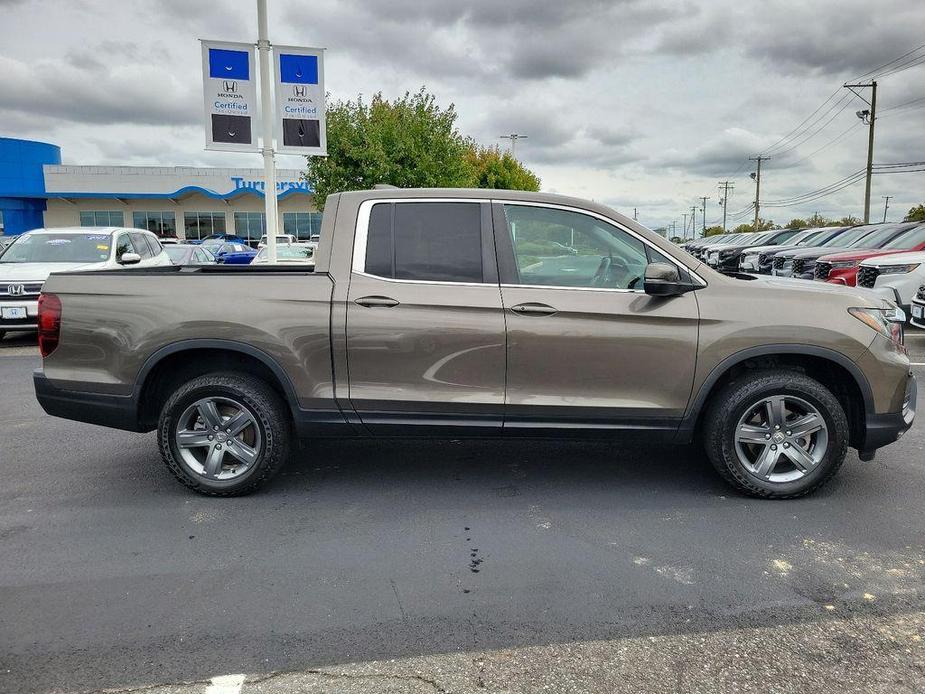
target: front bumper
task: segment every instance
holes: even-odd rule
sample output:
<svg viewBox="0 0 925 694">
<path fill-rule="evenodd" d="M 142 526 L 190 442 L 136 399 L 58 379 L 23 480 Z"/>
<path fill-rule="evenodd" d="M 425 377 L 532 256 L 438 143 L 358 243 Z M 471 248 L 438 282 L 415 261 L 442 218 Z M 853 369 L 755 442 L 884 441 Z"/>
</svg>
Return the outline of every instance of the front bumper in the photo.
<svg viewBox="0 0 925 694">
<path fill-rule="evenodd" d="M 47 414 L 61 418 L 135 432 L 145 431 L 139 426 L 137 403 L 133 396 L 119 396 L 108 394 L 66 390 L 53 385 L 39 368 L 32 373 L 36 397 L 40 405 Z"/>
<path fill-rule="evenodd" d="M 925 302 L 920 299 L 913 299 L 910 306 L 910 312 L 909 312 L 911 324 L 916 327 L 925 329 Z M 922 310 L 922 317 L 916 317 L 913 312 L 914 307 L 920 307 Z"/>
<path fill-rule="evenodd" d="M 4 296 L 3 300 L 0 300 L 0 331 L 33 331 L 37 330 L 38 317 L 38 303 L 36 298 L 32 297 L 20 300 Z M 27 315 L 23 318 L 12 319 L 3 317 L 3 308 L 25 308 Z"/>
<path fill-rule="evenodd" d="M 878 414 L 868 413 L 866 417 L 864 439 L 863 445 L 858 448 L 862 454 L 871 452 L 896 441 L 908 431 L 913 424 L 916 412 L 917 384 L 915 376 L 910 372 L 908 378 L 902 410 L 898 413 Z"/>
</svg>

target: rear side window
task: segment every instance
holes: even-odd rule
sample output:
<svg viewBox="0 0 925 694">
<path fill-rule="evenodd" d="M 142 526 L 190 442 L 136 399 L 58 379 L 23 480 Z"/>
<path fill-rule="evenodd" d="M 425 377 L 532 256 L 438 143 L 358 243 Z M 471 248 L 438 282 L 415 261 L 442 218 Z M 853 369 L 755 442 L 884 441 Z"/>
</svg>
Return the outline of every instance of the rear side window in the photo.
<svg viewBox="0 0 925 694">
<path fill-rule="evenodd" d="M 141 256 L 142 259 L 147 259 L 153 257 L 153 253 L 148 245 L 144 234 L 134 232 L 130 234 L 132 241 L 137 253 Z"/>
<path fill-rule="evenodd" d="M 388 278 L 409 280 L 482 283 L 483 279 L 480 204 L 467 202 L 417 202 L 413 203 L 380 203 L 372 207 L 368 229 L 365 270 L 369 274 Z"/>
<path fill-rule="evenodd" d="M 153 236 L 144 235 L 153 257 L 157 257 L 163 250 L 161 245 L 159 241 Z"/>
</svg>

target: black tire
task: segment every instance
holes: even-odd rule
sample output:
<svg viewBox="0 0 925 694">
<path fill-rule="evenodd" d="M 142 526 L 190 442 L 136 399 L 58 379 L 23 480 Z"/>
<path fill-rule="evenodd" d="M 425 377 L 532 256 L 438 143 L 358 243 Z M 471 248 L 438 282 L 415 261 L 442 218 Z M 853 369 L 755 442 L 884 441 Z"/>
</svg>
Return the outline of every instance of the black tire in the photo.
<svg viewBox="0 0 925 694">
<path fill-rule="evenodd" d="M 707 454 L 714 467 L 725 480 L 739 491 L 751 496 L 772 499 L 785 499 L 803 496 L 821 487 L 835 475 L 845 460 L 849 438 L 849 424 L 843 408 L 831 391 L 815 380 L 799 372 L 781 369 L 750 372 L 731 382 L 714 396 L 703 421 L 703 439 Z M 742 463 L 736 451 L 735 434 L 740 418 L 758 401 L 776 395 L 790 396 L 802 399 L 815 407 L 822 416 L 827 428 L 828 444 L 824 455 L 814 468 L 799 479 L 782 482 L 772 482 L 757 476 Z"/>
<path fill-rule="evenodd" d="M 232 372 L 221 372 L 200 376 L 179 386 L 168 398 L 161 411 L 158 426 L 158 445 L 166 466 L 181 483 L 197 492 L 205 495 L 226 497 L 243 495 L 253 492 L 269 480 L 288 458 L 292 436 L 289 410 L 280 396 L 265 381 L 247 374 Z M 245 406 L 253 416 L 254 425 L 259 432 L 261 445 L 257 457 L 247 470 L 235 479 L 212 479 L 193 469 L 185 460 L 176 441 L 176 434 L 180 417 L 197 401 L 211 397 L 231 399 Z"/>
</svg>

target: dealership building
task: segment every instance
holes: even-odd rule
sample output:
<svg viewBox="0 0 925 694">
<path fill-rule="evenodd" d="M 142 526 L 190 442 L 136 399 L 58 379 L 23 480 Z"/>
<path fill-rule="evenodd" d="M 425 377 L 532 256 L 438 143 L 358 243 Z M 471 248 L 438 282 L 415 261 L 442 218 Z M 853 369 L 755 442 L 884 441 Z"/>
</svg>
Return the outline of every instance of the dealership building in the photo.
<svg viewBox="0 0 925 694">
<path fill-rule="evenodd" d="M 0 137 L 0 233 L 10 235 L 42 227 L 50 228 L 70 226 L 120 226 L 147 229 L 163 236 L 184 239 L 199 239 L 214 233 L 230 233 L 251 240 L 258 240 L 265 228 L 263 170 L 226 168 L 62 165 L 60 148 L 53 144 Z M 277 194 L 281 231 L 305 239 L 319 236 L 321 217 L 314 205 L 312 192 L 298 170 L 278 169 Z"/>
</svg>

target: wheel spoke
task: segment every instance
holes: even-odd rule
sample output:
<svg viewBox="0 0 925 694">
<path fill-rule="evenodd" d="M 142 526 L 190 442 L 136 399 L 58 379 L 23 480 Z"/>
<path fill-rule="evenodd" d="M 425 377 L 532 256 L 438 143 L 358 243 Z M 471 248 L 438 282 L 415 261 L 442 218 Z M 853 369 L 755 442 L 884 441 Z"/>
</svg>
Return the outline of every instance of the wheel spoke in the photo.
<svg viewBox="0 0 925 694">
<path fill-rule="evenodd" d="M 254 463 L 258 455 L 258 451 L 252 447 L 239 441 L 235 440 L 231 446 L 231 442 L 227 448 L 227 451 L 230 455 L 246 465 Z"/>
<path fill-rule="evenodd" d="M 177 444 L 182 448 L 208 447 L 212 445 L 212 441 L 209 440 L 210 435 L 208 431 L 202 430 L 185 430 L 177 432 Z"/>
<path fill-rule="evenodd" d="M 759 444 L 764 445 L 768 443 L 768 439 L 770 432 L 768 428 L 749 424 L 742 424 L 737 431 L 737 438 L 741 443 L 750 444 Z"/>
<path fill-rule="evenodd" d="M 779 459 L 779 450 L 774 450 L 769 446 L 767 446 L 757 460 L 755 464 L 755 474 L 760 477 L 765 478 L 770 477 L 774 470 Z"/>
<path fill-rule="evenodd" d="M 203 422 L 208 428 L 213 429 L 222 425 L 222 417 L 214 401 L 208 400 L 199 404 L 197 410 Z"/>
<path fill-rule="evenodd" d="M 777 396 L 768 399 L 769 425 L 772 427 L 783 427 L 786 420 L 786 409 L 785 398 L 781 396 Z"/>
<path fill-rule="evenodd" d="M 211 447 L 208 453 L 204 467 L 204 474 L 209 477 L 215 478 L 221 472 L 225 449 L 216 444 Z"/>
<path fill-rule="evenodd" d="M 804 472 L 807 472 L 815 466 L 815 460 L 804 450 L 798 446 L 790 446 L 782 450 L 785 456 L 798 468 Z"/>
<path fill-rule="evenodd" d="M 810 413 L 788 424 L 787 428 L 793 436 L 806 436 L 815 432 L 823 428 L 824 424 L 822 417 L 815 413 Z"/>
<path fill-rule="evenodd" d="M 238 414 L 233 416 L 222 425 L 226 432 L 232 437 L 237 435 L 240 433 L 254 422 L 253 418 L 248 411 L 242 409 Z"/>
</svg>

